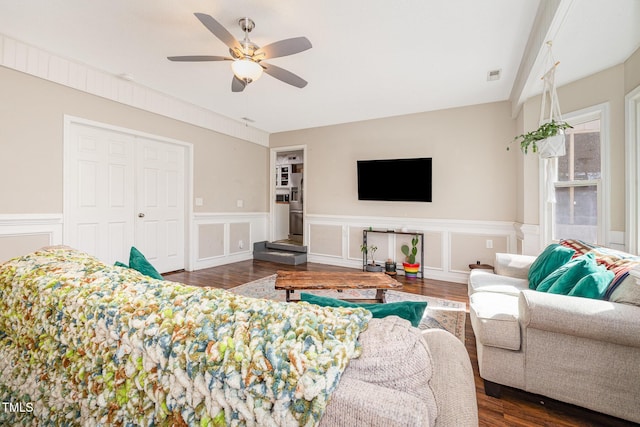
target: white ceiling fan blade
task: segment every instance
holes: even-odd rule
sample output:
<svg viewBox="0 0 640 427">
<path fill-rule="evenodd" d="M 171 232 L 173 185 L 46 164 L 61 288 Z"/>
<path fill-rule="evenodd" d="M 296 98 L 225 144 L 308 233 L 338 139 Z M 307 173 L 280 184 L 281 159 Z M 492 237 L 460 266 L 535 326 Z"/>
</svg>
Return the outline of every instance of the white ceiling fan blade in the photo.
<svg viewBox="0 0 640 427">
<path fill-rule="evenodd" d="M 200 13 L 193 14 L 201 21 L 204 26 L 220 40 L 224 43 L 231 49 L 241 49 L 241 46 L 234 36 L 216 20 L 208 14 Z"/>
<path fill-rule="evenodd" d="M 203 55 L 188 55 L 186 56 L 171 56 L 166 58 L 172 61 L 183 62 L 194 62 L 213 61 L 217 61 L 234 60 L 230 57 L 219 56 Z"/>
<path fill-rule="evenodd" d="M 270 64 L 266 64 L 262 62 L 261 64 L 264 68 L 264 72 L 279 80 L 296 87 L 301 88 L 305 87 L 308 82 L 295 74 L 289 71 L 279 67 Z"/>
<path fill-rule="evenodd" d="M 312 46 L 311 42 L 305 37 L 296 37 L 275 42 L 265 46 L 257 50 L 256 55 L 264 54 L 266 59 L 286 56 L 298 53 L 310 49 Z"/>
<path fill-rule="evenodd" d="M 232 92 L 242 92 L 246 86 L 247 84 L 243 81 L 239 79 L 234 75 L 232 81 Z"/>
</svg>

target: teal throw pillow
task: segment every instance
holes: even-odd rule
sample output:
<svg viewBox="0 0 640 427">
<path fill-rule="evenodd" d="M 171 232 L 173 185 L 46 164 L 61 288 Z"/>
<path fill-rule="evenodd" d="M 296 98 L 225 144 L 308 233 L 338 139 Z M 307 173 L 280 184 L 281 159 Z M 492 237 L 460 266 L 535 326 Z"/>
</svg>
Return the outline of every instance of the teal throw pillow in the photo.
<svg viewBox="0 0 640 427">
<path fill-rule="evenodd" d="M 582 277 L 597 271 L 597 266 L 593 252 L 580 256 L 572 260 L 559 268 L 542 281 L 536 290 L 544 292 L 567 295 Z"/>
<path fill-rule="evenodd" d="M 571 257 L 575 254 L 575 250 L 566 247 L 555 243 L 548 246 L 535 260 L 530 267 L 528 275 L 529 285 L 529 289 L 536 289 L 547 276 L 571 260 Z"/>
<path fill-rule="evenodd" d="M 602 299 L 606 292 L 615 275 L 612 271 L 607 270 L 603 267 L 599 267 L 597 272 L 592 273 L 582 278 L 578 282 L 569 293 L 568 295 L 596 299 Z"/>
<path fill-rule="evenodd" d="M 119 261 L 117 261 L 113 264 L 116 266 L 125 268 L 129 268 L 129 266 Z"/>
<path fill-rule="evenodd" d="M 160 274 L 146 258 L 141 252 L 134 247 L 131 247 L 130 254 L 129 263 L 129 267 L 134 269 L 145 275 L 155 279 L 164 280 Z"/>
<path fill-rule="evenodd" d="M 428 302 L 404 301 L 405 302 L 360 304 L 332 298 L 324 297 L 306 293 L 301 293 L 301 300 L 309 303 L 327 307 L 344 307 L 355 308 L 359 307 L 369 310 L 374 318 L 381 318 L 392 315 L 395 315 L 409 321 L 415 327 L 419 326 Z"/>
</svg>

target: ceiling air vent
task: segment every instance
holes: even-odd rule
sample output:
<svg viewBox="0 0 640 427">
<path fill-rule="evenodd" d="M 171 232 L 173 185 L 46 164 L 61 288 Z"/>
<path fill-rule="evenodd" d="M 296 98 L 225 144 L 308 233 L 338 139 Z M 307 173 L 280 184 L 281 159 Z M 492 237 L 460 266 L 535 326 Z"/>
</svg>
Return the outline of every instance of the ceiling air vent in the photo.
<svg viewBox="0 0 640 427">
<path fill-rule="evenodd" d="M 487 81 L 496 81 L 500 79 L 501 75 L 501 69 L 496 69 L 498 70 L 492 70 L 487 73 Z"/>
</svg>

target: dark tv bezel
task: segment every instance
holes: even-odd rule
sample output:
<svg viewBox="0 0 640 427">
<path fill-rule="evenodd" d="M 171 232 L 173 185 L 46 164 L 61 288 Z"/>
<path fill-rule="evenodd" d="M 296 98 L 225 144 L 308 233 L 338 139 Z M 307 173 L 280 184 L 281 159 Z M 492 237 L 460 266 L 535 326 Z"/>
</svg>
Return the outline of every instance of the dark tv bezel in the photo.
<svg viewBox="0 0 640 427">
<path fill-rule="evenodd" d="M 405 202 L 431 203 L 433 199 L 432 195 L 433 179 L 433 157 L 417 157 L 415 158 L 379 159 L 357 160 L 357 184 L 358 200 L 365 201 Z M 365 173 L 364 167 L 372 165 L 382 165 L 393 163 L 395 168 L 398 169 L 398 177 L 394 179 L 394 185 L 386 183 L 376 186 L 372 184 L 368 187 L 363 187 L 364 180 L 361 175 Z M 416 188 L 398 187 L 404 185 L 403 178 L 401 172 L 407 172 L 407 167 L 414 166 L 425 162 L 428 164 L 427 170 L 420 173 L 426 178 L 426 182 L 419 186 L 419 192 L 413 192 Z M 369 190 L 373 188 L 379 188 L 378 193 L 373 193 Z M 393 190 L 398 188 L 402 189 L 401 193 Z"/>
</svg>

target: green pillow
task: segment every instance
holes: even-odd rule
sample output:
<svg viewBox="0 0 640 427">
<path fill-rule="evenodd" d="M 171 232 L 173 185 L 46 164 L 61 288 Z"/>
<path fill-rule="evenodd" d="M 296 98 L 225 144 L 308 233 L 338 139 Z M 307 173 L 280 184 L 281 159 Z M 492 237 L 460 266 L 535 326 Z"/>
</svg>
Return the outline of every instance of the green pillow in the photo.
<svg viewBox="0 0 640 427">
<path fill-rule="evenodd" d="M 567 295 L 580 279 L 592 273 L 596 272 L 598 269 L 593 252 L 580 256 L 567 263 L 563 266 L 559 268 L 542 281 L 536 290 L 544 292 Z"/>
<path fill-rule="evenodd" d="M 116 266 L 125 268 L 129 268 L 129 266 L 119 261 L 117 261 L 113 264 Z"/>
<path fill-rule="evenodd" d="M 145 257 L 141 252 L 134 247 L 131 247 L 130 254 L 129 263 L 129 267 L 134 269 L 145 275 L 155 279 L 164 280 L 160 274 L 153 266 Z"/>
<path fill-rule="evenodd" d="M 387 316 L 394 315 L 410 321 L 413 327 L 417 327 L 420 323 L 427 305 L 427 302 L 406 301 L 402 302 L 386 303 L 376 303 L 366 304 L 354 303 L 342 300 L 314 295 L 306 293 L 301 293 L 301 301 L 327 307 L 346 307 L 355 308 L 360 307 L 369 310 L 374 318 L 382 318 Z"/>
<path fill-rule="evenodd" d="M 570 261 L 575 252 L 576 251 L 556 243 L 555 243 L 548 246 L 535 260 L 530 267 L 528 275 L 529 285 L 529 289 L 536 289 L 547 276 Z"/>
<path fill-rule="evenodd" d="M 603 299 L 608 287 L 615 275 L 612 271 L 607 270 L 603 267 L 599 267 L 597 272 L 592 273 L 582 278 L 578 282 L 568 294 L 570 296 L 576 296 L 597 299 Z"/>
</svg>

